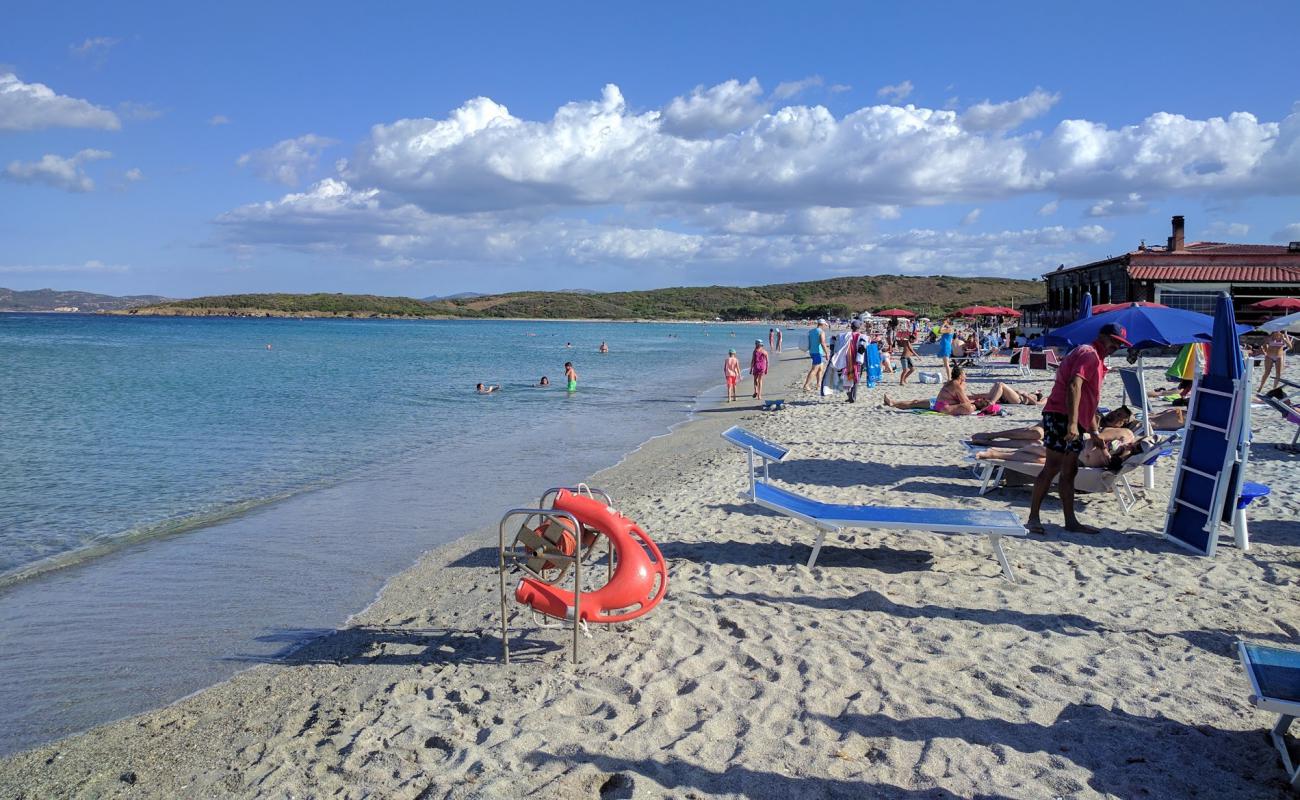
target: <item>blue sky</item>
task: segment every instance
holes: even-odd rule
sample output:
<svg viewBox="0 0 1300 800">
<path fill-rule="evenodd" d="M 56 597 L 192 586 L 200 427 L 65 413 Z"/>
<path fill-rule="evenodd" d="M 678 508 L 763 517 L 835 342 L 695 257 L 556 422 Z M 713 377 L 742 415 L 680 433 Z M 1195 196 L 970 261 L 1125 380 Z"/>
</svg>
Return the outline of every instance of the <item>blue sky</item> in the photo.
<svg viewBox="0 0 1300 800">
<path fill-rule="evenodd" d="M 618 289 L 705 283 L 749 284 L 871 273 L 1035 276 L 1061 262 L 1074 263 L 1165 240 L 1171 214 L 1186 215 L 1189 240 L 1277 242 L 1300 239 L 1300 72 L 1285 38 L 1300 20 L 1295 2 L 1146 4 L 936 3 L 479 4 L 458 8 L 409 3 L 363 4 L 9 4 L 0 47 L 0 286 L 188 296 L 245 291 L 334 291 L 421 295 L 534 288 Z"/>
</svg>

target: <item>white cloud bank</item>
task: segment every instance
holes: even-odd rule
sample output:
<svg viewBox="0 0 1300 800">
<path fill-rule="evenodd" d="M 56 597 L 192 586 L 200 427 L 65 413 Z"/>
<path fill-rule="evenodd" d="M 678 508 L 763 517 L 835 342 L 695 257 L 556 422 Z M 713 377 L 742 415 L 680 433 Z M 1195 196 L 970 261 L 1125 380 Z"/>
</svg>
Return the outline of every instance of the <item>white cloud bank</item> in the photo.
<svg viewBox="0 0 1300 800">
<path fill-rule="evenodd" d="M 56 127 L 91 128 L 118 130 L 121 126 L 118 116 L 111 111 L 94 105 L 88 101 L 57 94 L 46 85 L 38 83 L 25 83 L 12 72 L 0 71 L 0 131 L 28 131 Z"/>
<path fill-rule="evenodd" d="M 1294 194 L 1300 191 L 1300 108 L 1277 123 L 1244 112 L 1202 120 L 1161 112 L 1122 128 L 1069 118 L 1046 130 L 1013 131 L 1053 107 L 1059 97 L 1040 89 L 1007 103 L 982 102 L 963 111 L 880 104 L 837 116 L 821 105 L 769 106 L 756 79 L 697 88 L 657 110 L 633 111 L 616 85 L 607 85 L 597 100 L 565 104 L 546 120 L 523 120 L 489 98 L 473 98 L 444 118 L 407 119 L 375 126 L 331 177 L 305 191 L 232 210 L 217 219 L 228 243 L 347 253 L 372 260 L 453 262 L 550 260 L 554 263 L 633 261 L 854 265 L 856 269 L 961 271 L 981 257 L 1027 274 L 1105 239 L 1106 230 L 1094 225 L 982 234 L 873 234 L 878 221 L 897 218 L 902 207 L 985 203 L 1037 193 L 1111 204 L 1104 212 L 1118 211 L 1116 204 L 1164 194 Z M 949 264 L 924 250 L 925 245 L 963 259 Z"/>
<path fill-rule="evenodd" d="M 36 162 L 12 161 L 1 175 L 6 179 L 27 184 L 42 184 L 72 192 L 88 192 L 94 190 L 94 181 L 84 172 L 83 165 L 89 162 L 111 158 L 112 154 L 103 150 L 85 149 L 68 158 L 48 153 Z"/>
</svg>

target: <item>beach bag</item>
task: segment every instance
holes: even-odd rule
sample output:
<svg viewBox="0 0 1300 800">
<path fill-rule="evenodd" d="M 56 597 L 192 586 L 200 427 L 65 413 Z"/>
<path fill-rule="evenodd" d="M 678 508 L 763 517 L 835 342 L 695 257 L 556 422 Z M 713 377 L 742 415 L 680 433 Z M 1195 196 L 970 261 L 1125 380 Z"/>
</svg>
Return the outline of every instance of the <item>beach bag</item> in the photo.
<svg viewBox="0 0 1300 800">
<path fill-rule="evenodd" d="M 938 373 L 932 372 L 918 372 L 918 382 L 925 384 L 936 384 L 941 383 L 941 377 Z"/>
</svg>

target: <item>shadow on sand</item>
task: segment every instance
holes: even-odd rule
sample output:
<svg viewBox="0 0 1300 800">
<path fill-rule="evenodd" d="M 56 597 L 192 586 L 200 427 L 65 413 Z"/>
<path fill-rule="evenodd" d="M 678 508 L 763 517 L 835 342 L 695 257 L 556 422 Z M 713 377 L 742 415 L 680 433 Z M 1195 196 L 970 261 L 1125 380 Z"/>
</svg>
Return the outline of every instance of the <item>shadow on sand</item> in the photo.
<svg viewBox="0 0 1300 800">
<path fill-rule="evenodd" d="M 501 641 L 496 631 L 484 632 L 439 628 L 412 628 L 369 626 L 364 625 L 334 630 L 279 630 L 257 638 L 260 642 L 283 642 L 289 645 L 285 650 L 269 655 L 236 655 L 228 660 L 293 666 L 319 664 L 357 666 L 380 665 L 412 665 L 421 666 L 443 663 L 472 664 L 502 664 Z M 563 648 L 562 644 L 534 639 L 513 629 L 510 648 L 512 661 L 529 661 Z"/>
</svg>

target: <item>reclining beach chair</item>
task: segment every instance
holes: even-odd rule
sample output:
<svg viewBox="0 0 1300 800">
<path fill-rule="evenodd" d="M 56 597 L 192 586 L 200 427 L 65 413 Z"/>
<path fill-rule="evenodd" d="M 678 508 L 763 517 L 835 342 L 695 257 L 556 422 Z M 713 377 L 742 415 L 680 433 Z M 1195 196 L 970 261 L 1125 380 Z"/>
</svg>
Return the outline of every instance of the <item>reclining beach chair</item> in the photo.
<svg viewBox="0 0 1300 800">
<path fill-rule="evenodd" d="M 1115 371 L 1119 374 L 1122 383 L 1125 401 L 1134 411 L 1144 428 L 1143 436 L 1181 436 L 1182 428 L 1156 430 L 1152 428 L 1149 421 L 1151 417 L 1150 400 L 1147 394 L 1147 390 L 1143 371 L 1138 368 L 1122 368 Z"/>
<path fill-rule="evenodd" d="M 1000 358 L 989 355 L 982 355 L 976 361 L 975 365 L 980 371 L 982 376 L 988 376 L 996 369 L 1010 369 L 1015 374 L 1025 377 L 1029 376 L 1030 349 L 1026 347 L 1020 347 L 1011 352 L 1015 355 L 1004 358 Z"/>
<path fill-rule="evenodd" d="M 1029 370 L 1039 369 L 1043 370 L 1052 369 L 1056 369 L 1060 364 L 1058 355 L 1054 349 L 1049 348 L 1039 352 L 1035 352 L 1031 351 L 1029 355 Z"/>
<path fill-rule="evenodd" d="M 736 425 L 722 434 L 728 442 L 749 452 L 749 485 L 745 496 L 754 504 L 813 525 L 819 531 L 806 567 L 814 567 L 827 532 L 838 532 L 846 528 L 864 528 L 926 531 L 935 533 L 978 534 L 988 537 L 990 548 L 1006 577 L 1014 583 L 1015 578 L 1001 545 L 1001 536 L 1024 537 L 1027 532 L 1016 514 L 1010 511 L 922 508 L 907 508 L 825 503 L 777 487 L 768 482 L 767 463 L 784 459 L 788 449 L 757 436 Z M 763 460 L 764 473 L 761 480 L 754 467 L 755 455 Z"/>
<path fill-rule="evenodd" d="M 1135 488 L 1128 477 L 1137 470 L 1152 467 L 1160 458 L 1172 453 L 1167 440 L 1158 440 L 1150 447 L 1142 452 L 1131 455 L 1123 463 L 1118 471 L 1092 467 L 1080 467 L 1076 475 L 1075 486 L 1076 492 L 1114 494 L 1125 513 L 1129 513 L 1136 504 L 1138 490 L 1141 486 Z M 1001 486 L 1011 472 L 1027 478 L 1026 483 L 1032 483 L 1043 469 L 1042 464 L 992 459 L 974 459 L 972 454 L 972 466 L 981 482 L 979 494 L 984 495 Z M 967 443 L 968 449 L 974 449 L 973 445 Z"/>
<path fill-rule="evenodd" d="M 1250 702 L 1261 710 L 1276 713 L 1279 717 L 1271 732 L 1270 737 L 1279 753 L 1291 787 L 1300 790 L 1300 767 L 1292 757 L 1287 734 L 1292 723 L 1300 714 L 1300 650 L 1239 642 L 1238 647 L 1240 661 L 1249 681 L 1251 689 Z"/>
<path fill-rule="evenodd" d="M 1261 395 L 1260 399 L 1280 413 L 1286 421 L 1296 426 L 1296 432 L 1290 444 L 1278 444 L 1277 448 L 1291 452 L 1300 452 L 1300 416 L 1300 412 L 1286 402 L 1275 397 Z"/>
</svg>

